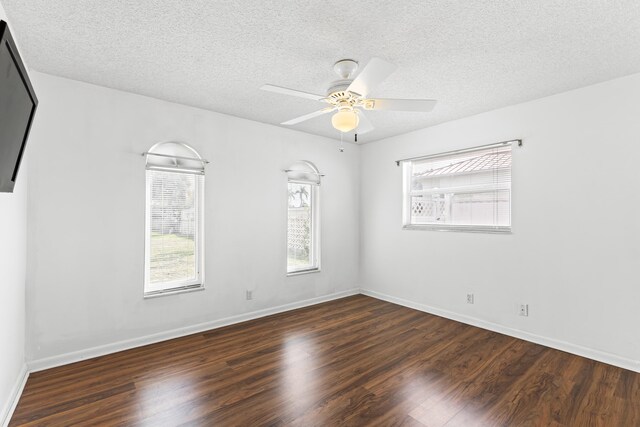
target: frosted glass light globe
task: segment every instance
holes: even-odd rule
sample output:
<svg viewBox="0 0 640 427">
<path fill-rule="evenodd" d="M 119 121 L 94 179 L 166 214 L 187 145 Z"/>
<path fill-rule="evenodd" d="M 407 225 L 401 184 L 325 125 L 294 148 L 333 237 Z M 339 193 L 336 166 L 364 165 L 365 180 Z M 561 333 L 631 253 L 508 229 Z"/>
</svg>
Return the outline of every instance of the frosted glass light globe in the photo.
<svg viewBox="0 0 640 427">
<path fill-rule="evenodd" d="M 352 110 L 345 110 L 335 113 L 332 117 L 332 124 L 334 128 L 342 132 L 346 132 L 350 131 L 354 129 L 358 126 L 359 120 L 358 114 Z"/>
</svg>

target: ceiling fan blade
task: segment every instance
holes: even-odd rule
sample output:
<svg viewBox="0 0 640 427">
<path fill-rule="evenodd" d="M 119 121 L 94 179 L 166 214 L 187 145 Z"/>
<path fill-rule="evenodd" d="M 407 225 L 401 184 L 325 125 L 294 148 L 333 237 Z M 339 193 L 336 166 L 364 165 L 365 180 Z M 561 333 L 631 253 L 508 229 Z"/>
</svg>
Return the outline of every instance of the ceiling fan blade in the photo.
<svg viewBox="0 0 640 427">
<path fill-rule="evenodd" d="M 432 111 L 437 102 L 436 100 L 424 99 L 367 99 L 364 103 L 364 107 L 366 110 L 385 111 L 403 111 L 426 112 Z"/>
<path fill-rule="evenodd" d="M 357 127 L 355 131 L 356 134 L 364 134 L 371 131 L 375 129 L 373 125 L 371 123 L 368 118 L 362 110 L 358 110 L 359 122 Z"/>
<path fill-rule="evenodd" d="M 330 112 L 335 108 L 331 107 L 327 108 L 307 114 L 281 123 L 283 125 L 293 125 L 310 119 Z"/>
<path fill-rule="evenodd" d="M 392 73 L 394 72 L 397 67 L 396 65 L 388 62 L 376 57 L 373 57 L 346 90 L 362 95 L 360 96 L 365 96 Z"/>
<path fill-rule="evenodd" d="M 296 90 L 282 87 L 268 84 L 263 85 L 259 89 L 263 90 L 281 94 L 300 97 L 320 101 L 326 98 L 323 96 L 301 91 Z"/>
</svg>

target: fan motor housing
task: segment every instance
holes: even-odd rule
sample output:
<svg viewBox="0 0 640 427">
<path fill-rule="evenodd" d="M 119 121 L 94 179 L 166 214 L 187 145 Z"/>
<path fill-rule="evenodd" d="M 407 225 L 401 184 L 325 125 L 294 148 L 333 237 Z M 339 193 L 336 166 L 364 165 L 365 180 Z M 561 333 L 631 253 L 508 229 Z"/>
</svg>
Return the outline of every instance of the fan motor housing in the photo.
<svg viewBox="0 0 640 427">
<path fill-rule="evenodd" d="M 332 94 L 339 92 L 346 92 L 346 90 L 349 86 L 353 80 L 347 79 L 345 79 L 341 80 L 333 81 L 327 91 L 327 97 L 331 97 Z"/>
<path fill-rule="evenodd" d="M 348 91 L 344 90 L 338 90 L 332 92 L 327 96 L 327 100 L 330 104 L 339 108 L 353 108 L 361 103 L 361 98 Z"/>
</svg>

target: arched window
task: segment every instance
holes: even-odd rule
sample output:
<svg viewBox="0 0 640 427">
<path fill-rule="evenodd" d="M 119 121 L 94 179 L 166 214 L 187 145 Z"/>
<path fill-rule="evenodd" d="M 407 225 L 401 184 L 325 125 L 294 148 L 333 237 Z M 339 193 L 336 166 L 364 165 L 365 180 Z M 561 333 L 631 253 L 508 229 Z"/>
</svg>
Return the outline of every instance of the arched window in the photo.
<svg viewBox="0 0 640 427">
<path fill-rule="evenodd" d="M 320 201 L 319 188 L 322 176 L 314 164 L 308 161 L 298 161 L 285 170 L 288 177 L 288 211 L 287 234 L 287 271 L 289 275 L 320 271 Z"/>
<path fill-rule="evenodd" d="M 204 288 L 203 235 L 203 211 L 204 205 L 203 194 L 205 166 L 207 162 L 192 148 L 185 144 L 174 142 L 165 142 L 154 145 L 146 154 L 146 202 L 145 267 L 144 292 L 146 297 L 165 293 L 199 289 Z"/>
</svg>

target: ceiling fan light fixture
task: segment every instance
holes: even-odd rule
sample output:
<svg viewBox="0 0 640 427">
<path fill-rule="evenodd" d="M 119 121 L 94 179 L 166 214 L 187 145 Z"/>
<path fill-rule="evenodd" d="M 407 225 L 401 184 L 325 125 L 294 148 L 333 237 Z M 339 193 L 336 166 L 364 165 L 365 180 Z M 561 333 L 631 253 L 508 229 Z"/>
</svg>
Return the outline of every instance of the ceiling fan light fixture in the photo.
<svg viewBox="0 0 640 427">
<path fill-rule="evenodd" d="M 352 110 L 342 110 L 335 113 L 332 117 L 332 124 L 334 128 L 342 132 L 348 132 L 354 129 L 358 126 L 359 120 L 358 114 Z"/>
<path fill-rule="evenodd" d="M 325 96 L 268 84 L 262 85 L 261 90 L 309 99 L 325 103 L 325 108 L 281 123 L 282 125 L 291 126 L 327 114 L 334 112 L 331 121 L 334 128 L 343 133 L 357 130 L 358 134 L 364 134 L 374 129 L 366 114 L 368 110 L 381 111 L 400 111 L 428 113 L 434 108 L 436 101 L 429 99 L 420 99 L 368 98 L 370 92 L 392 73 L 396 69 L 395 65 L 374 56 L 359 73 L 354 77 L 359 65 L 355 60 L 345 59 L 339 61 L 334 64 L 334 70 L 340 79 L 332 82 L 327 91 Z"/>
</svg>

